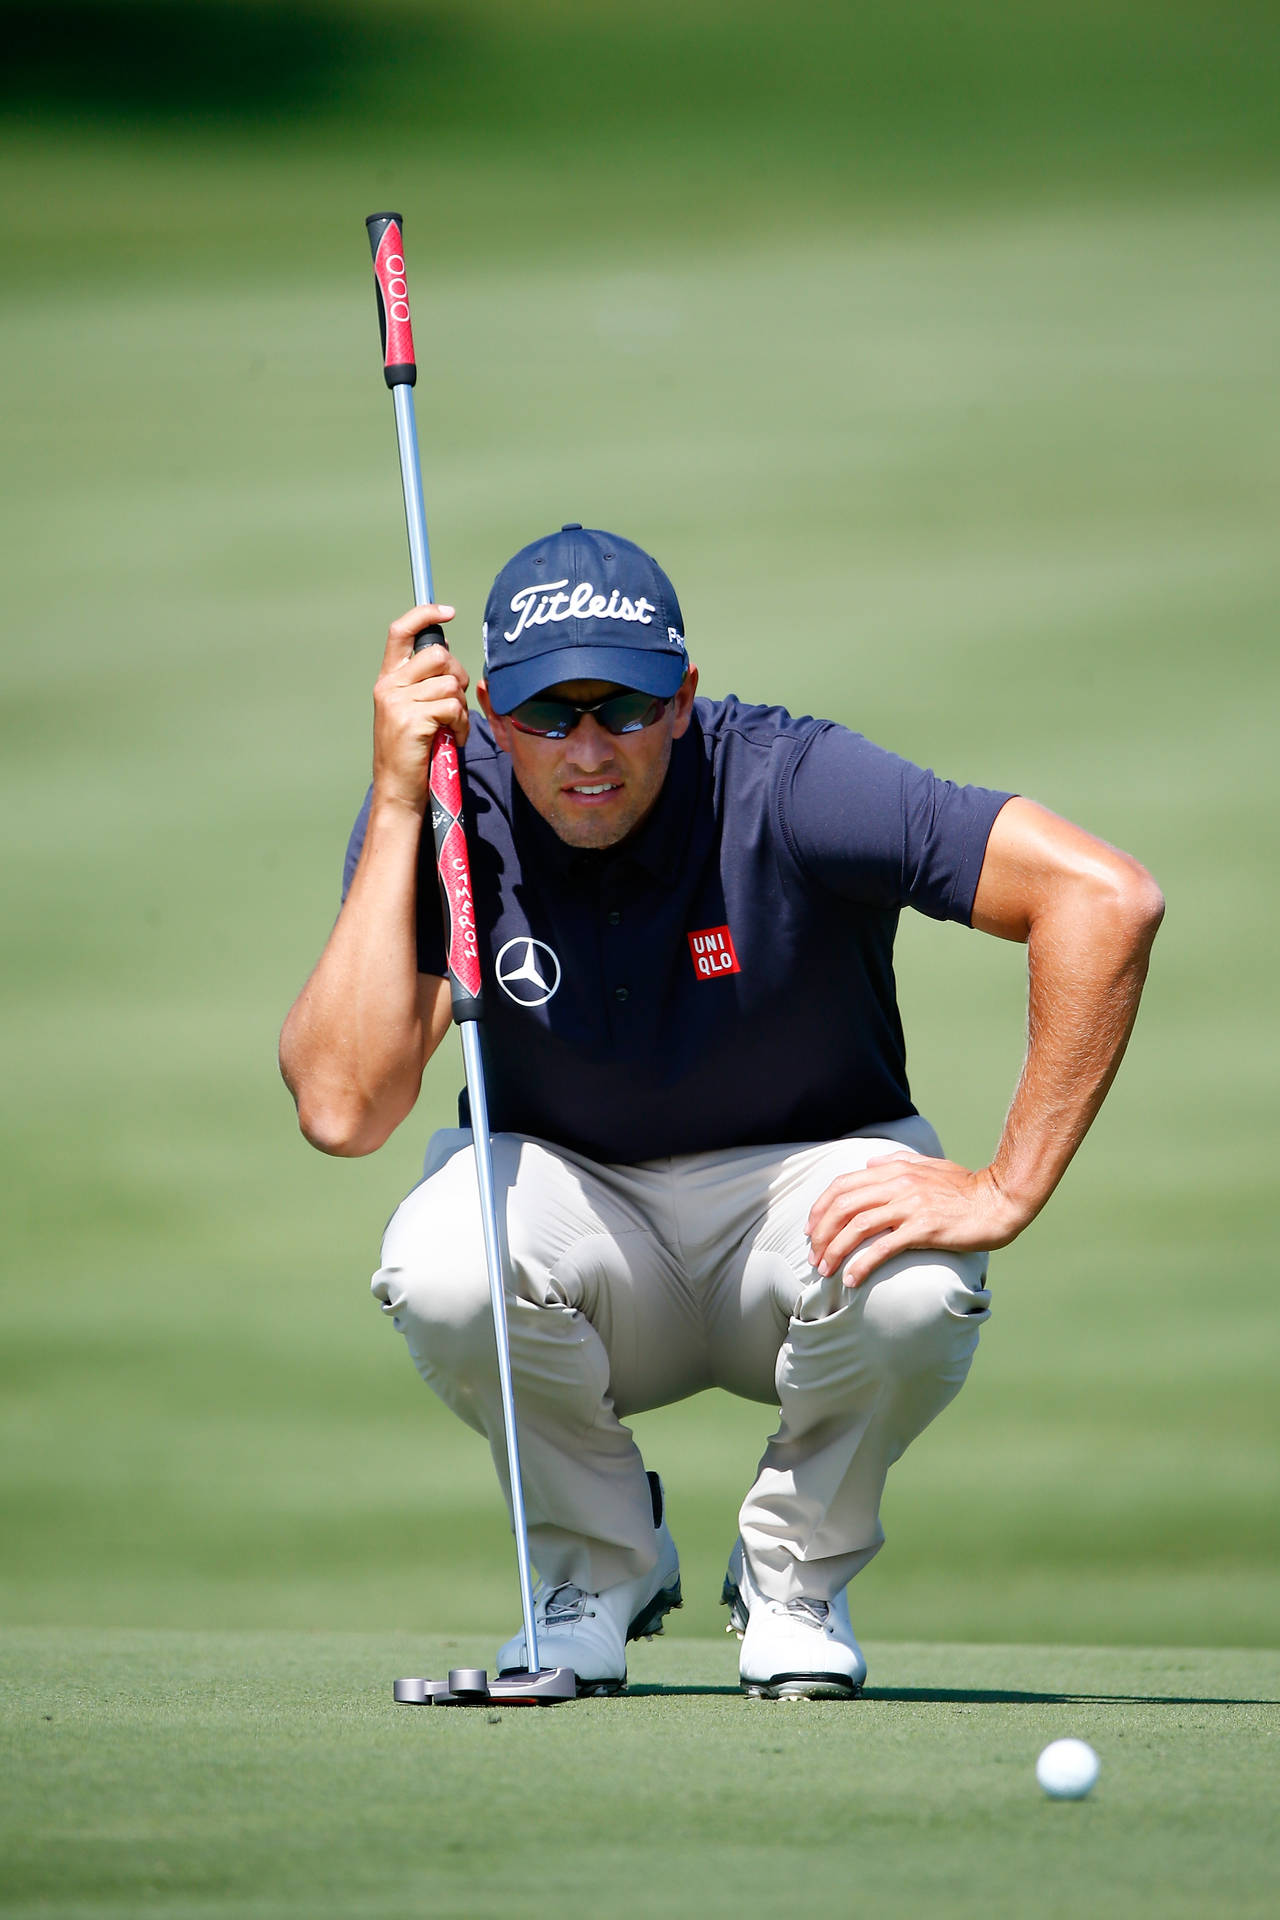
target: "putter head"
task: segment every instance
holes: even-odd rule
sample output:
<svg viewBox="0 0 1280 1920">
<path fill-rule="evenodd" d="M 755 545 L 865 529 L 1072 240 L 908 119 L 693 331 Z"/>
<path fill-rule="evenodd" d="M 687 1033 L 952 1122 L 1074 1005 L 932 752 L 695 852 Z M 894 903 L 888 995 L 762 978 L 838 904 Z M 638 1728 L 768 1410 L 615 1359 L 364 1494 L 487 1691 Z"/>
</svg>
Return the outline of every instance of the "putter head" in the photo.
<svg viewBox="0 0 1280 1920">
<path fill-rule="evenodd" d="M 554 1704 L 576 1698 L 577 1690 L 576 1675 L 571 1667 L 541 1668 L 536 1671 L 521 1670 L 499 1674 L 489 1685 L 489 1701 L 503 1704 Z"/>
<path fill-rule="evenodd" d="M 432 1704 L 437 1694 L 448 1691 L 448 1682 L 422 1678 L 400 1678 L 393 1682 L 393 1698 L 397 1703 L 419 1705 Z"/>
<path fill-rule="evenodd" d="M 576 1698 L 576 1676 L 570 1667 L 519 1670 L 502 1674 L 490 1682 L 484 1669 L 453 1669 L 445 1681 L 417 1678 L 397 1679 L 393 1685 L 393 1698 L 399 1704 L 460 1706 L 495 1705 L 552 1705 Z"/>
</svg>

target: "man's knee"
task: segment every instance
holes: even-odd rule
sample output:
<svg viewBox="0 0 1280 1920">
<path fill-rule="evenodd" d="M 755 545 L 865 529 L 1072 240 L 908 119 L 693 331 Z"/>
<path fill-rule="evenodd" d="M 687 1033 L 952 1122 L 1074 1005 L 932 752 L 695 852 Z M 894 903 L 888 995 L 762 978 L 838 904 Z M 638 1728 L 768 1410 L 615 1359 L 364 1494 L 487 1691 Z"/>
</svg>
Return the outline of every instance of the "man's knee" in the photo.
<svg viewBox="0 0 1280 1920">
<path fill-rule="evenodd" d="M 977 1343 L 979 1328 L 989 1315 L 989 1294 L 985 1289 L 986 1257 L 985 1253 L 914 1252 L 899 1255 L 874 1272 L 861 1289 L 861 1338 L 883 1371 L 901 1378 L 944 1370 L 952 1364 L 967 1367 Z"/>
<path fill-rule="evenodd" d="M 385 1261 L 371 1280 L 372 1293 L 397 1331 L 405 1335 L 415 1358 L 457 1376 L 494 1370 L 494 1335 L 487 1279 L 482 1260 L 478 1270 L 473 1260 L 452 1258 L 442 1250 L 426 1261 Z"/>
<path fill-rule="evenodd" d="M 417 1363 L 460 1377 L 491 1373 L 496 1366 L 491 1305 L 482 1229 L 476 1194 L 473 1156 L 468 1150 L 457 1153 L 408 1196 L 391 1220 L 383 1240 L 381 1263 L 370 1284 L 374 1296 L 397 1330 L 404 1334 Z"/>
<path fill-rule="evenodd" d="M 419 1368 L 482 1381 L 497 1373 L 490 1290 L 474 1157 L 468 1133 L 451 1131 L 434 1137 L 425 1177 L 396 1211 L 384 1235 L 380 1267 L 371 1287 L 384 1312 L 406 1339 Z M 530 1309 L 549 1309 L 557 1315 L 571 1302 L 554 1273 L 545 1248 L 545 1225 L 537 1206 L 521 1205 L 520 1169 L 530 1144 L 513 1135 L 494 1134 L 492 1156 L 499 1220 L 509 1243 L 503 1263 L 514 1363 L 518 1369 L 520 1340 Z"/>
</svg>

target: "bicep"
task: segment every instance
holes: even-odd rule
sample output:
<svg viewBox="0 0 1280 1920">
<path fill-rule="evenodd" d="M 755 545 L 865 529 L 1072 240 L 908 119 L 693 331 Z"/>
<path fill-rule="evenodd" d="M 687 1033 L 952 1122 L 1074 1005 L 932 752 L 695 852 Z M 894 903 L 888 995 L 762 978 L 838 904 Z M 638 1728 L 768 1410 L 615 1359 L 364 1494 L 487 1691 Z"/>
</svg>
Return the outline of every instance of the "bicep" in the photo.
<svg viewBox="0 0 1280 1920">
<path fill-rule="evenodd" d="M 1143 868 L 1129 856 L 1031 800 L 1016 796 L 1005 803 L 990 831 L 974 901 L 971 924 L 978 930 L 1012 941 L 1027 942 L 1035 919 L 1075 893 L 1096 899 L 1102 893 L 1120 898 L 1150 879 Z"/>
</svg>

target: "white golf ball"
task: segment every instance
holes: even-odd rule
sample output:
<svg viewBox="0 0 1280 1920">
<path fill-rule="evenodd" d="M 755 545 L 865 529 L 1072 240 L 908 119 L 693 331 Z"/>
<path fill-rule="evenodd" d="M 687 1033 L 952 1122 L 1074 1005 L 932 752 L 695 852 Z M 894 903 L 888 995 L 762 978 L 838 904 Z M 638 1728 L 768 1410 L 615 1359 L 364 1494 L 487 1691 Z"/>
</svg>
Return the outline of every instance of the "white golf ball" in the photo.
<svg viewBox="0 0 1280 1920">
<path fill-rule="evenodd" d="M 1098 1780 L 1100 1765 L 1097 1754 L 1087 1742 L 1077 1738 L 1063 1738 L 1050 1743 L 1040 1754 L 1036 1766 L 1036 1779 L 1045 1793 L 1054 1799 L 1079 1799 L 1087 1795 Z"/>
</svg>

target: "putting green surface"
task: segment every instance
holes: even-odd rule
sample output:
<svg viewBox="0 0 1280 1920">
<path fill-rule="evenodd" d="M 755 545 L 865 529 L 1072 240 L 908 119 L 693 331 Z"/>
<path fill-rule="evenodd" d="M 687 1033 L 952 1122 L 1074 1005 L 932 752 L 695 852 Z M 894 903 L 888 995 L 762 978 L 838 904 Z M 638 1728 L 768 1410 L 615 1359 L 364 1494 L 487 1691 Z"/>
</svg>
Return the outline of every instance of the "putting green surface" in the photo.
<svg viewBox="0 0 1280 1920">
<path fill-rule="evenodd" d="M 1 1638 L 5 1751 L 5 1913 L 78 1916 L 495 1915 L 514 1911 L 738 1915 L 786 1906 L 816 1914 L 1272 1915 L 1280 1860 L 1275 1783 L 1280 1721 L 1280 1656 L 1241 1651 L 885 1644 L 871 1647 L 872 1682 L 862 1702 L 775 1704 L 745 1700 L 736 1689 L 736 1641 L 669 1638 L 631 1649 L 631 1696 L 536 1710 L 401 1709 L 390 1704 L 391 1677 L 490 1657 L 480 1640 L 378 1635 L 31 1631 Z M 1102 1758 L 1101 1782 L 1086 1803 L 1049 1803 L 1032 1777 L 1038 1750 L 1064 1733 L 1089 1739 Z"/>
</svg>

